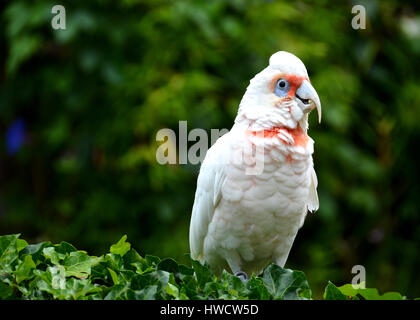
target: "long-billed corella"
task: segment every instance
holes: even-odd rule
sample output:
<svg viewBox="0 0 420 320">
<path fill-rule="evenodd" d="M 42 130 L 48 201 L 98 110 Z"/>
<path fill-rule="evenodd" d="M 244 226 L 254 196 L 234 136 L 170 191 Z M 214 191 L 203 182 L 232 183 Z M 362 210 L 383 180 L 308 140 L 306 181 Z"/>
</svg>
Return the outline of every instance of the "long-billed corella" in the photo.
<svg viewBox="0 0 420 320">
<path fill-rule="evenodd" d="M 307 71 L 302 61 L 291 53 L 280 51 L 270 56 L 269 65 L 252 79 L 240 103 L 237 116 L 230 132 L 219 138 L 208 151 L 200 169 L 191 219 L 189 240 L 192 258 L 208 263 L 213 271 L 218 275 L 225 269 L 246 280 L 251 273 L 258 274 L 271 262 L 283 267 L 286 261 L 298 230 L 302 226 L 308 211 L 316 211 L 319 206 L 317 191 L 317 179 L 313 164 L 313 140 L 307 135 L 308 125 L 308 114 L 312 109 L 317 108 L 319 121 L 321 120 L 321 104 L 317 93 L 310 82 Z"/>
</svg>

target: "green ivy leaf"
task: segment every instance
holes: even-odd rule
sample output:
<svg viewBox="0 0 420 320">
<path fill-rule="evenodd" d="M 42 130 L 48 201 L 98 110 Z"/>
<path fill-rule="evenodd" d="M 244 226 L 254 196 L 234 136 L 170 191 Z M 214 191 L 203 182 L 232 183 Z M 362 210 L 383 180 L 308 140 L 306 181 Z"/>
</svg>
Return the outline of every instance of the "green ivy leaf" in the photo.
<svg viewBox="0 0 420 320">
<path fill-rule="evenodd" d="M 0 300 L 5 300 L 11 297 L 13 293 L 13 288 L 11 287 L 7 284 L 2 281 L 0 281 Z"/>
<path fill-rule="evenodd" d="M 157 270 L 162 270 L 173 273 L 176 273 L 180 270 L 176 261 L 170 258 L 166 258 L 159 262 L 157 266 Z"/>
<path fill-rule="evenodd" d="M 274 299 L 283 299 L 287 300 L 292 299 L 309 299 L 311 295 L 308 283 L 305 276 L 303 272 L 299 271 L 295 271 L 288 269 L 284 269 L 277 265 L 272 264 L 264 270 L 262 279 L 266 286 L 268 290 Z"/>
<path fill-rule="evenodd" d="M 177 286 L 173 284 L 169 283 L 168 283 L 166 287 L 166 293 L 175 298 L 179 298 L 179 290 Z"/>
<path fill-rule="evenodd" d="M 130 289 L 131 292 L 131 289 L 126 285 L 119 284 L 113 286 L 104 298 L 104 300 L 126 300 L 127 298 L 127 293 Z"/>
<path fill-rule="evenodd" d="M 358 285 L 346 284 L 338 288 L 343 294 L 354 299 L 359 295 L 363 298 L 367 300 L 401 300 L 405 299 L 400 293 L 396 292 L 388 292 L 382 295 L 380 295 L 377 289 L 373 288 L 365 288 L 365 283 Z"/>
<path fill-rule="evenodd" d="M 178 266 L 178 270 L 179 274 L 184 275 L 191 275 L 191 277 L 194 273 L 194 272 L 193 268 L 191 268 L 185 265 L 179 264 Z"/>
<path fill-rule="evenodd" d="M 28 245 L 19 253 L 22 255 L 27 254 L 31 255 L 33 260 L 37 265 L 45 260 L 45 255 L 44 257 L 43 249 L 48 247 L 52 247 L 52 246 L 51 242 L 40 242 L 42 243 Z"/>
<path fill-rule="evenodd" d="M 156 285 L 151 285 L 141 290 L 135 291 L 134 290 L 136 300 L 155 300 L 156 298 L 156 294 L 158 290 L 158 286 Z"/>
<path fill-rule="evenodd" d="M 47 247 L 42 250 L 44 257 L 50 260 L 52 264 L 57 265 L 61 264 L 60 263 L 60 259 L 59 255 L 54 247 Z"/>
<path fill-rule="evenodd" d="M 200 288 L 204 288 L 206 283 L 210 280 L 210 271 L 208 267 L 204 265 L 203 265 L 198 261 L 192 260 L 192 264 L 196 278 L 198 284 Z"/>
<path fill-rule="evenodd" d="M 398 292 L 387 292 L 382 295 L 380 300 L 404 300 L 407 299 Z"/>
<path fill-rule="evenodd" d="M 145 258 L 146 261 L 149 266 L 151 266 L 156 267 L 159 263 L 161 261 L 160 258 L 152 255 L 146 255 Z"/>
<path fill-rule="evenodd" d="M 36 266 L 32 259 L 33 258 L 29 255 L 25 255 L 23 259 L 23 262 L 18 265 L 15 272 L 16 280 L 18 284 L 24 280 L 29 279 L 32 275 L 32 270 L 37 267 Z"/>
<path fill-rule="evenodd" d="M 74 246 L 69 243 L 62 241 L 59 245 L 55 246 L 56 252 L 62 254 L 70 254 L 70 253 L 78 251 Z"/>
<path fill-rule="evenodd" d="M 125 241 L 127 238 L 127 236 L 125 234 L 116 244 L 112 245 L 111 244 L 110 251 L 111 253 L 121 255 L 119 256 L 124 256 L 130 249 L 131 248 L 131 244 Z"/>
<path fill-rule="evenodd" d="M 103 257 L 88 256 L 86 252 L 80 251 L 71 252 L 67 258 L 62 262 L 65 267 L 66 271 L 66 276 L 74 276 L 80 278 L 85 278 L 91 274 L 91 268 L 97 264 L 102 261 Z"/>
<path fill-rule="evenodd" d="M 18 257 L 17 244 L 17 240 L 20 234 L 15 234 L 11 235 L 0 236 L 0 269 L 4 272 L 10 272 L 12 269 L 12 265 L 17 261 Z"/>
<path fill-rule="evenodd" d="M 244 297 L 248 296 L 249 292 L 244 283 L 241 279 L 224 270 L 222 274 L 221 281 L 223 288 L 228 295 L 230 295 L 229 299 Z"/>
<path fill-rule="evenodd" d="M 324 299 L 327 300 L 348 300 L 346 295 L 343 294 L 333 283 L 329 281 L 325 289 L 324 294 Z"/>
<path fill-rule="evenodd" d="M 267 300 L 272 298 L 271 294 L 270 293 L 264 283 L 262 279 L 254 276 L 253 276 L 247 281 L 246 285 L 249 292 L 249 299 L 263 300 Z"/>
<path fill-rule="evenodd" d="M 114 284 L 116 285 L 120 284 L 120 282 L 118 278 L 118 276 L 115 271 L 109 268 L 107 268 L 108 271 L 112 279 Z"/>
<path fill-rule="evenodd" d="M 148 262 L 142 257 L 138 254 L 138 252 L 133 249 L 130 249 L 123 257 L 123 262 L 126 267 L 135 271 L 137 271 L 141 273 L 145 270 L 146 270 L 148 266 Z"/>
<path fill-rule="evenodd" d="M 346 296 L 350 297 L 354 297 L 357 296 L 358 292 L 358 288 L 355 287 L 351 284 L 346 284 L 344 285 L 336 288 L 340 290 L 340 292 Z"/>
<path fill-rule="evenodd" d="M 17 252 L 19 252 L 28 246 L 27 240 L 26 242 L 24 239 L 17 239 L 16 242 L 16 246 Z"/>
</svg>

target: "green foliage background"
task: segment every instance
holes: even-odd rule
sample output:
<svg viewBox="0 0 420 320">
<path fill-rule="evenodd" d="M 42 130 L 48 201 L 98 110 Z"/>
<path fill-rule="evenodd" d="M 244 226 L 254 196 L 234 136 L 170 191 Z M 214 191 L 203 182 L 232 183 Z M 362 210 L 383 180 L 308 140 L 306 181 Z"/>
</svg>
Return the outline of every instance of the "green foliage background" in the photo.
<svg viewBox="0 0 420 320">
<path fill-rule="evenodd" d="M 298 235 L 286 266 L 304 271 L 315 295 L 321 296 L 327 280 L 342 284 L 351 281 L 351 266 L 359 264 L 366 266 L 368 287 L 377 287 L 381 291 L 401 291 L 409 297 L 420 296 L 420 269 L 419 167 L 420 157 L 417 151 L 420 134 L 418 119 L 420 112 L 420 17 L 418 9 L 411 1 L 234 1 L 187 1 L 135 0 L 59 1 L 67 10 L 67 30 L 51 29 L 51 9 L 55 1 L 17 1 L 0 3 L 0 234 L 21 233 L 30 243 L 48 240 L 54 242 L 67 241 L 96 255 L 103 253 L 125 233 L 140 252 L 183 260 L 188 250 L 188 228 L 199 166 L 187 165 L 160 166 L 156 161 L 156 132 L 163 127 L 178 130 L 178 120 L 188 120 L 188 128 L 231 128 L 239 102 L 250 79 L 266 65 L 271 54 L 280 50 L 290 51 L 301 58 L 322 101 L 324 121 L 319 126 L 314 115 L 310 118 L 310 135 L 315 141 L 314 161 L 319 181 L 320 211 L 308 217 Z M 7 153 L 6 131 L 17 118 L 25 122 L 25 143 L 16 155 Z M 353 30 L 351 9 L 354 4 L 366 5 L 367 30 Z"/>
</svg>

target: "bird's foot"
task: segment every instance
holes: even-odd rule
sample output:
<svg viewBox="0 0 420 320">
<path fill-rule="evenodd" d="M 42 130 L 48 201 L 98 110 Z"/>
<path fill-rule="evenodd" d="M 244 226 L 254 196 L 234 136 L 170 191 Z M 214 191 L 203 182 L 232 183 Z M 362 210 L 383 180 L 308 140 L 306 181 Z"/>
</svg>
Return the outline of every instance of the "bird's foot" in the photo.
<svg viewBox="0 0 420 320">
<path fill-rule="evenodd" d="M 245 272 L 241 271 L 239 271 L 234 274 L 234 275 L 240 278 L 242 282 L 246 282 L 248 280 L 248 276 Z"/>
</svg>

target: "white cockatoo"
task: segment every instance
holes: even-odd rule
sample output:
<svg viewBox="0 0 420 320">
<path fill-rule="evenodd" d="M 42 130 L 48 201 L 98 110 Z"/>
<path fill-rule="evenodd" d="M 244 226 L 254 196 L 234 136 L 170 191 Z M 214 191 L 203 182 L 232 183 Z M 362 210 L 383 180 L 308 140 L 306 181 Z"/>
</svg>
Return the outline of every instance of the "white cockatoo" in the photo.
<svg viewBox="0 0 420 320">
<path fill-rule="evenodd" d="M 317 93 L 311 84 L 305 67 L 301 60 L 291 53 L 281 51 L 272 55 L 269 60 L 269 65 L 252 79 L 241 101 L 235 122 L 230 132 L 220 137 L 208 151 L 200 169 L 192 212 L 189 239 L 192 258 L 209 264 L 213 272 L 220 275 L 223 269 L 230 271 L 245 281 L 251 273 L 259 274 L 271 261 L 283 268 L 298 230 L 302 226 L 308 211 L 316 211 L 319 206 L 317 191 L 317 178 L 313 166 L 313 141 L 307 134 L 309 112 L 316 107 L 321 121 L 321 104 Z"/>
</svg>

